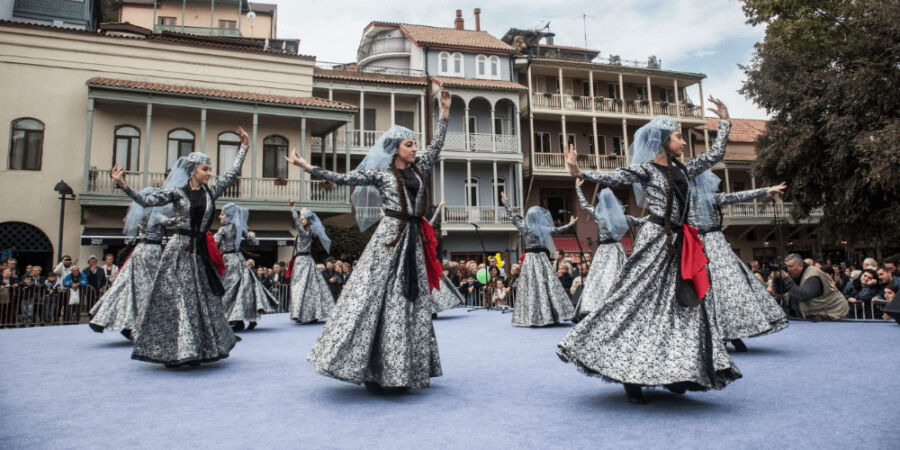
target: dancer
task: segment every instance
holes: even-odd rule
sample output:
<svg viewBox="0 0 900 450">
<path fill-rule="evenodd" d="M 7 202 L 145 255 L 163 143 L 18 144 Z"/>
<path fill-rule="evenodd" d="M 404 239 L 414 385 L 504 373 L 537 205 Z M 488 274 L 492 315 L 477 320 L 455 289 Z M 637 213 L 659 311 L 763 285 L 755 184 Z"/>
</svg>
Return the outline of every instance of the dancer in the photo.
<svg viewBox="0 0 900 450">
<path fill-rule="evenodd" d="M 327 236 L 325 229 L 317 215 L 304 207 L 299 214 L 294 207 L 294 200 L 289 200 L 292 216 L 298 233 L 294 245 L 294 254 L 289 265 L 290 281 L 290 318 L 301 324 L 309 324 L 314 323 L 329 316 L 334 305 L 334 299 L 322 274 L 317 270 L 315 262 L 311 256 L 312 243 L 314 238 L 318 238 L 327 254 L 330 250 L 331 239 Z"/>
<path fill-rule="evenodd" d="M 385 214 L 360 258 L 353 275 L 345 286 L 324 328 L 307 357 L 320 374 L 357 384 L 365 383 L 368 390 L 377 392 L 384 388 L 420 388 L 429 386 L 430 378 L 442 375 L 437 344 L 431 319 L 433 303 L 429 290 L 439 288 L 441 266 L 435 255 L 436 239 L 430 225 L 423 216 L 429 205 L 430 194 L 427 180 L 443 146 L 451 98 L 449 92 L 442 89 L 440 95 L 440 118 L 435 128 L 435 137 L 423 156 L 418 159 L 414 131 L 395 125 L 376 142 L 357 169 L 343 175 L 312 166 L 295 151 L 288 160 L 313 175 L 337 184 L 357 186 L 352 196 L 358 226 L 364 230 L 379 220 L 382 207 Z"/>
<path fill-rule="evenodd" d="M 570 299 L 552 267 L 549 260 L 549 255 L 556 252 L 551 235 L 567 231 L 575 225 L 577 217 L 573 216 L 568 224 L 558 228 L 554 226 L 552 217 L 546 209 L 533 205 L 527 212 L 524 220 L 508 204 L 506 194 L 501 192 L 501 200 L 513 225 L 520 231 L 525 243 L 525 255 L 518 282 L 515 303 L 513 308 L 512 325 L 522 327 L 541 327 L 560 323 L 573 317 L 574 308 Z"/>
<path fill-rule="evenodd" d="M 133 201 L 125 217 L 123 233 L 136 239 L 136 245 L 112 285 L 103 295 L 89 313 L 92 318 L 89 325 L 92 330 L 101 333 L 105 330 L 112 331 L 120 330 L 122 335 L 131 340 L 136 318 L 146 304 L 151 283 L 156 273 L 163 249 L 162 241 L 165 235 L 165 226 L 175 225 L 174 212 L 170 205 L 159 208 L 145 208 Z M 141 195 L 149 195 L 158 191 L 154 186 L 141 190 Z"/>
<path fill-rule="evenodd" d="M 245 328 L 244 320 L 248 322 L 247 330 L 254 330 L 262 313 L 276 313 L 278 301 L 256 276 L 240 251 L 241 242 L 245 239 L 258 246 L 258 241 L 247 229 L 249 210 L 230 202 L 223 207 L 219 217 L 222 225 L 215 235 L 215 240 L 225 264 L 225 275 L 222 281 L 225 290 L 222 301 L 226 317 L 234 332 L 241 331 Z"/>
<path fill-rule="evenodd" d="M 598 246 L 594 254 L 592 263 L 582 291 L 575 308 L 573 322 L 577 323 L 598 307 L 607 298 L 606 294 L 612 286 L 616 276 L 624 264 L 627 258 L 623 247 L 620 241 L 630 226 L 641 226 L 647 219 L 634 217 L 624 213 L 624 208 L 615 196 L 612 190 L 608 188 L 603 189 L 597 196 L 598 202 L 596 207 L 592 206 L 586 199 L 582 191 L 583 180 L 576 179 L 576 191 L 580 204 L 597 223 L 598 231 Z"/>
<path fill-rule="evenodd" d="M 708 169 L 692 181 L 689 223 L 697 228 L 706 254 L 709 260 L 708 268 L 711 281 L 712 295 L 706 306 L 708 310 L 714 313 L 721 337 L 731 342 L 737 352 L 746 352 L 747 348 L 741 338 L 774 333 L 788 326 L 788 318 L 773 297 L 768 293 L 764 284 L 759 282 L 750 270 L 735 254 L 722 232 L 721 219 L 719 208 L 723 205 L 749 201 L 769 195 L 780 195 L 786 187 L 785 183 L 776 186 L 732 193 L 718 193 L 720 179 Z"/>
<path fill-rule="evenodd" d="M 710 151 L 683 165 L 677 158 L 682 155 L 685 145 L 677 122 L 669 116 L 657 116 L 635 133 L 631 166 L 611 171 L 578 171 L 576 154 L 572 151 L 566 153 L 566 164 L 573 176 L 609 186 L 632 183 L 639 205 L 649 205 L 650 216 L 638 235 L 633 252 L 617 276 L 605 302 L 575 326 L 558 345 L 558 354 L 563 361 L 571 362 L 585 373 L 624 384 L 629 401 L 638 404 L 646 403 L 640 386 L 662 385 L 672 391 L 720 389 L 742 376 L 728 354 L 706 305 L 708 296 L 703 279 L 702 254 L 696 255 L 700 244 L 694 229 L 686 225 L 689 196 L 689 181 L 722 159 L 730 127 L 727 109 L 723 102 L 709 98 L 718 108 L 712 111 L 721 118 L 716 140 Z M 696 292 L 690 295 L 691 281 Z M 692 276 L 690 280 L 681 278 L 685 274 Z"/>
<path fill-rule="evenodd" d="M 132 359 L 165 364 L 168 368 L 186 364 L 195 365 L 227 358 L 237 339 L 227 322 L 221 300 L 224 290 L 220 277 L 224 271 L 224 266 L 216 250 L 213 238 L 207 231 L 213 219 L 215 208 L 214 202 L 235 179 L 243 163 L 250 139 L 243 129 L 238 128 L 241 144 L 233 166 L 211 186 L 207 186 L 211 173 L 210 158 L 202 153 L 196 152 L 180 158 L 172 168 L 160 191 L 145 196 L 135 192 L 124 182 L 124 169 L 116 165 L 111 172 L 111 176 L 122 190 L 137 203 L 147 208 L 172 204 L 178 217 L 176 234 L 170 238 L 161 256 L 158 270 L 152 281 L 147 304 L 137 317 Z"/>
<path fill-rule="evenodd" d="M 435 317 L 438 312 L 450 309 L 460 304 L 464 303 L 464 299 L 462 295 L 456 288 L 452 282 L 442 272 L 440 282 L 440 289 L 432 292 L 434 303 L 434 308 L 433 313 Z M 440 212 L 445 205 L 445 201 L 441 201 L 435 209 L 434 215 L 429 222 L 433 227 L 440 216 Z"/>
</svg>

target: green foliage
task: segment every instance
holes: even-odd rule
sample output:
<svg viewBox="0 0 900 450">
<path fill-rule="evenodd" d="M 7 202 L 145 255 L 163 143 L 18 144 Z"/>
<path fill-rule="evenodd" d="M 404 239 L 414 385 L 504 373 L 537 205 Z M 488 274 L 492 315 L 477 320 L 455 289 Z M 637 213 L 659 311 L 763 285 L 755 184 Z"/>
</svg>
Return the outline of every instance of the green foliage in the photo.
<svg viewBox="0 0 900 450">
<path fill-rule="evenodd" d="M 322 261 L 329 256 L 332 256 L 343 261 L 351 261 L 358 260 L 369 241 L 374 231 L 377 227 L 373 226 L 364 233 L 360 232 L 357 226 L 347 227 L 339 227 L 331 225 L 325 225 L 326 232 L 332 241 L 330 250 L 330 254 L 326 254 L 320 243 L 316 239 L 311 252 L 315 261 Z"/>
<path fill-rule="evenodd" d="M 900 169 L 900 29 L 900 4 L 894 1 L 874 0 L 838 1 L 744 0 L 744 10 L 750 24 L 766 26 L 765 40 L 756 45 L 756 53 L 749 66 L 743 68 L 748 78 L 741 91 L 773 116 L 766 133 L 757 142 L 756 172 L 770 181 L 786 180 L 789 185 L 789 195 L 795 206 L 794 218 L 806 216 L 813 207 L 824 207 L 825 216 L 822 223 L 830 238 L 886 244 L 900 241 L 900 184 L 897 179 Z"/>
</svg>

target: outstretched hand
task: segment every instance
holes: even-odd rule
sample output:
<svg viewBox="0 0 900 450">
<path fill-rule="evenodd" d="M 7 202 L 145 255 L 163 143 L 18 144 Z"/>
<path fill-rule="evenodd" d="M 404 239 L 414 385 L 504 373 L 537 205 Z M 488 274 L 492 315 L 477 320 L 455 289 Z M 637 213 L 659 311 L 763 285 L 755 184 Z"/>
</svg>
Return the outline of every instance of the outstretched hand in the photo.
<svg viewBox="0 0 900 450">
<path fill-rule="evenodd" d="M 506 192 L 501 192 L 500 196 L 501 198 L 501 202 L 505 204 L 507 203 L 507 197 L 505 193 Z"/>
<path fill-rule="evenodd" d="M 720 99 L 717 99 L 709 95 L 708 100 L 716 106 L 716 109 L 710 108 L 706 108 L 711 112 L 723 120 L 728 120 L 730 116 L 729 115 L 727 107 Z"/>
<path fill-rule="evenodd" d="M 240 138 L 242 146 L 249 147 L 250 143 L 250 139 L 248 135 L 242 127 L 238 127 L 236 131 Z"/>
<path fill-rule="evenodd" d="M 576 222 L 577 222 L 577 216 L 572 216 L 570 219 L 570 224 L 572 224 Z"/>
<path fill-rule="evenodd" d="M 784 191 L 785 190 L 787 186 L 786 182 L 783 182 L 778 185 L 770 187 L 767 191 L 767 194 L 770 196 L 779 195 L 783 195 Z"/>
<path fill-rule="evenodd" d="M 285 160 L 289 163 L 300 167 L 305 170 L 310 170 L 313 166 L 306 161 L 299 153 L 294 147 L 289 156 L 285 157 Z"/>
<path fill-rule="evenodd" d="M 127 186 L 125 182 L 125 169 L 122 167 L 117 165 L 112 168 L 110 173 L 110 177 L 114 180 L 118 187 L 123 188 Z"/>
<path fill-rule="evenodd" d="M 577 166 L 577 155 L 576 150 L 574 144 L 569 144 L 569 148 L 567 152 L 565 152 L 565 162 L 566 166 L 570 173 L 575 177 L 580 179 L 581 177 L 580 171 Z"/>
<path fill-rule="evenodd" d="M 584 180 L 580 178 L 577 178 L 575 182 L 576 184 L 576 186 L 580 187 L 584 184 Z"/>
<path fill-rule="evenodd" d="M 291 197 L 288 201 L 289 206 L 293 209 L 295 204 L 295 203 Z"/>
<path fill-rule="evenodd" d="M 449 117 L 449 113 L 452 99 L 450 92 L 446 89 L 442 88 L 440 92 L 440 99 L 441 115 L 445 117 Z"/>
</svg>

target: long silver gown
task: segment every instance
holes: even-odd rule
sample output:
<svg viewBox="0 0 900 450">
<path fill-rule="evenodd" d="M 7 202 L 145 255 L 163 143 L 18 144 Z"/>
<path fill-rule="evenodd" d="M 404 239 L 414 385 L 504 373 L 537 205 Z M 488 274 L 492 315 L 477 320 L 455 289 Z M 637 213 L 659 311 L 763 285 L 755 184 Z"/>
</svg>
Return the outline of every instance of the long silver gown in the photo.
<svg viewBox="0 0 900 450">
<path fill-rule="evenodd" d="M 573 321 L 577 322 L 582 320 L 591 312 L 599 307 L 607 298 L 606 294 L 612 286 L 616 276 L 624 264 L 627 258 L 625 250 L 620 242 L 614 239 L 612 234 L 607 228 L 603 218 L 585 198 L 580 187 L 576 185 L 576 191 L 581 205 L 597 223 L 598 229 L 598 239 L 600 243 L 594 253 L 589 272 L 580 296 L 576 305 Z M 626 214 L 626 221 L 630 227 L 641 226 L 646 222 L 646 218 L 636 218 Z"/>
<path fill-rule="evenodd" d="M 649 219 L 638 234 L 633 252 L 617 276 L 605 302 L 574 327 L 558 345 L 558 355 L 564 361 L 571 362 L 585 374 L 601 377 L 609 381 L 651 386 L 672 385 L 688 390 L 720 389 L 742 376 L 725 348 L 715 320 L 708 307 L 709 297 L 695 307 L 683 307 L 676 299 L 676 280 L 680 275 L 676 261 L 667 255 L 664 228 Z M 581 171 L 584 178 L 609 187 L 638 182 L 642 184 L 652 215 L 664 218 L 668 183 L 665 167 L 651 161 L 635 166 L 609 171 Z M 731 123 L 722 120 L 715 143 L 710 150 L 685 164 L 688 179 L 696 177 L 722 159 Z M 673 230 L 680 225 L 682 217 L 686 216 L 683 203 L 673 196 L 672 221 Z"/>
<path fill-rule="evenodd" d="M 434 303 L 434 308 L 433 312 L 436 313 L 450 309 L 460 304 L 464 303 L 464 299 L 462 295 L 450 280 L 443 273 L 440 282 L 440 289 L 432 292 Z M 439 216 L 439 211 L 436 211 L 434 215 L 429 222 L 433 227 Z"/>
<path fill-rule="evenodd" d="M 378 225 L 349 281 L 344 287 L 330 317 L 307 357 L 320 374 L 353 383 L 373 382 L 385 387 L 399 387 L 420 388 L 429 386 L 431 377 L 442 375 L 437 343 L 431 319 L 433 300 L 429 290 L 422 242 L 416 234 L 412 247 L 407 238 L 409 233 L 418 233 L 418 226 L 409 223 L 394 247 L 387 247 L 397 234 L 402 221 L 386 215 Z M 413 215 L 421 203 L 430 201 L 425 195 L 425 180 L 416 175 L 420 185 L 414 201 L 409 201 L 407 211 L 402 209 L 399 190 L 407 187 L 398 184 L 391 170 L 355 170 L 344 175 L 314 167 L 311 174 L 337 184 L 358 186 L 369 185 L 376 187 L 382 197 L 382 208 Z M 441 117 L 435 130 L 435 137 L 422 156 L 417 159 L 417 165 L 427 179 L 442 148 L 446 132 L 447 118 Z M 403 295 L 407 275 L 415 276 L 419 293 L 416 298 L 408 298 Z M 409 251 L 415 259 L 415 273 L 406 274 L 404 261 Z M 407 188 L 407 199 L 412 199 Z"/>
<path fill-rule="evenodd" d="M 512 325 L 522 327 L 541 327 L 556 324 L 573 318 L 574 308 L 570 299 L 552 267 L 546 253 L 537 251 L 532 252 L 528 249 L 546 249 L 539 237 L 529 231 L 522 217 L 507 204 L 503 203 L 509 218 L 522 235 L 526 251 L 517 283 L 515 301 L 513 306 Z M 552 234 L 562 233 L 574 227 L 574 222 L 553 230 Z"/>
<path fill-rule="evenodd" d="M 701 228 L 699 224 L 718 224 L 720 216 L 715 209 L 708 211 L 711 216 L 700 221 L 698 216 L 704 213 L 702 208 L 694 207 L 698 202 L 692 202 L 688 221 L 692 224 L 697 224 L 704 250 L 709 259 L 708 268 L 713 296 L 707 303 L 707 308 L 714 312 L 719 330 L 723 339 L 732 340 L 777 332 L 788 326 L 788 318 L 772 296 L 767 292 L 766 287 L 735 254 L 719 226 L 705 227 Z M 714 198 L 715 206 L 751 201 L 766 196 L 768 187 L 732 193 L 717 193 Z"/>
<path fill-rule="evenodd" d="M 176 219 L 172 218 L 149 227 L 151 212 L 147 210 L 138 225 L 137 243 L 112 285 L 103 295 L 90 312 L 91 318 L 90 327 L 96 332 L 125 330 L 129 331 L 134 329 L 136 319 L 140 311 L 145 307 L 152 282 L 157 270 L 163 250 L 162 242 L 165 235 L 165 226 L 174 225 Z"/>
<path fill-rule="evenodd" d="M 211 362 L 228 357 L 237 340 L 226 319 L 221 298 L 212 291 L 204 263 L 192 238 L 182 233 L 192 234 L 192 224 L 201 234 L 197 239 L 204 239 L 214 214 L 214 202 L 237 176 L 248 149 L 241 145 L 233 166 L 211 186 L 197 195 L 205 201 L 204 211 L 198 211 L 199 222 L 192 219 L 188 188 L 169 188 L 144 196 L 128 188 L 122 190 L 133 200 L 145 207 L 161 206 L 172 202 L 176 213 L 178 232 L 169 239 L 160 259 L 159 268 L 153 280 L 146 308 L 139 314 L 134 335 L 133 359 L 170 365 Z"/>
<path fill-rule="evenodd" d="M 315 235 L 301 225 L 299 213 L 295 210 L 291 210 L 298 235 L 296 237 L 294 250 L 295 256 L 290 281 L 290 318 L 300 323 L 310 323 L 329 317 L 335 302 L 324 277 L 316 268 L 316 264 L 310 253 Z"/>
<path fill-rule="evenodd" d="M 235 245 L 235 238 L 236 228 L 234 224 L 229 223 L 222 226 L 215 235 L 216 242 L 225 264 L 225 274 L 222 281 L 225 292 L 222 297 L 222 301 L 226 317 L 229 322 L 238 321 L 257 322 L 263 313 L 275 313 L 278 306 L 278 300 L 266 289 L 253 271 L 247 264 L 246 260 Z M 259 241 L 252 237 L 244 230 L 242 239 L 250 241 L 253 245 L 257 245 Z"/>
</svg>

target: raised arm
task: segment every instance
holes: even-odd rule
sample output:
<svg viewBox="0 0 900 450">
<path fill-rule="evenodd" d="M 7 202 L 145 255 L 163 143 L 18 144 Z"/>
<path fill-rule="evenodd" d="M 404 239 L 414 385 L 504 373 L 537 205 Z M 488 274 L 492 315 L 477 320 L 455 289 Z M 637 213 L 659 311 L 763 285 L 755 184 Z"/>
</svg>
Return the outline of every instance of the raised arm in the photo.
<svg viewBox="0 0 900 450">
<path fill-rule="evenodd" d="M 583 184 L 583 180 L 577 178 L 575 188 L 578 199 L 581 207 L 587 211 L 592 217 L 595 217 L 595 210 L 593 206 L 588 202 L 583 193 L 581 186 Z"/>
<path fill-rule="evenodd" d="M 647 216 L 641 217 L 640 218 L 629 215 L 626 215 L 626 220 L 629 226 L 633 227 L 636 226 L 641 226 L 645 224 L 647 220 Z"/>
<path fill-rule="evenodd" d="M 727 108 L 721 101 L 710 96 L 709 101 L 715 105 L 717 109 L 707 108 L 719 117 L 719 126 L 716 139 L 712 145 L 709 152 L 704 153 L 689 161 L 685 165 L 688 178 L 692 179 L 722 160 L 724 156 L 731 125 Z"/>
<path fill-rule="evenodd" d="M 726 205 L 754 200 L 760 198 L 765 197 L 767 192 L 768 188 L 760 188 L 756 189 L 748 190 L 730 193 L 715 193 L 714 200 L 716 205 Z"/>
<path fill-rule="evenodd" d="M 231 226 L 233 225 L 230 224 L 226 224 L 228 225 L 224 225 L 218 229 L 214 236 L 214 240 L 215 240 L 217 246 L 221 246 L 224 239 L 226 239 L 226 233 L 227 235 L 226 229 Z"/>
<path fill-rule="evenodd" d="M 576 223 L 574 219 L 571 222 L 566 225 L 559 227 L 555 228 L 551 233 L 553 234 L 557 234 L 565 232 L 574 227 Z"/>
<path fill-rule="evenodd" d="M 444 200 L 438 204 L 438 205 L 435 209 L 433 216 L 429 221 L 429 224 L 433 226 L 440 216 L 440 213 L 445 204 Z"/>
<path fill-rule="evenodd" d="M 122 187 L 122 191 L 129 197 L 144 208 L 162 206 L 174 202 L 178 195 L 175 189 L 167 188 L 168 189 L 163 189 L 144 195 L 131 189 L 129 186 Z"/>
<path fill-rule="evenodd" d="M 225 172 L 210 189 L 213 200 L 218 199 L 231 184 L 238 175 L 243 164 L 250 143 L 248 134 L 239 126 L 236 133 L 240 136 L 241 142 L 238 152 L 232 167 Z"/>
<path fill-rule="evenodd" d="M 508 217 L 513 225 L 523 234 L 527 232 L 527 228 L 524 223 L 522 216 L 515 212 L 509 205 L 505 193 L 501 193 L 501 202 L 505 209 Z"/>
<path fill-rule="evenodd" d="M 293 218 L 295 226 L 299 234 L 306 236 L 311 232 L 305 229 L 300 219 L 300 215 L 298 211 L 294 207 L 294 203 L 292 199 L 288 201 L 291 208 L 292 219 Z"/>
<path fill-rule="evenodd" d="M 422 172 L 427 176 L 431 171 L 442 149 L 447 129 L 449 110 L 451 102 L 450 92 L 445 89 L 441 89 L 440 94 L 440 102 L 441 108 L 438 123 L 431 144 L 427 147 L 423 156 L 417 161 L 417 165 Z"/>
<path fill-rule="evenodd" d="M 255 246 L 259 245 L 259 242 L 254 233 L 250 233 L 245 229 L 243 230 L 242 231 L 242 238 L 243 240 L 248 242 L 252 245 Z"/>
</svg>

